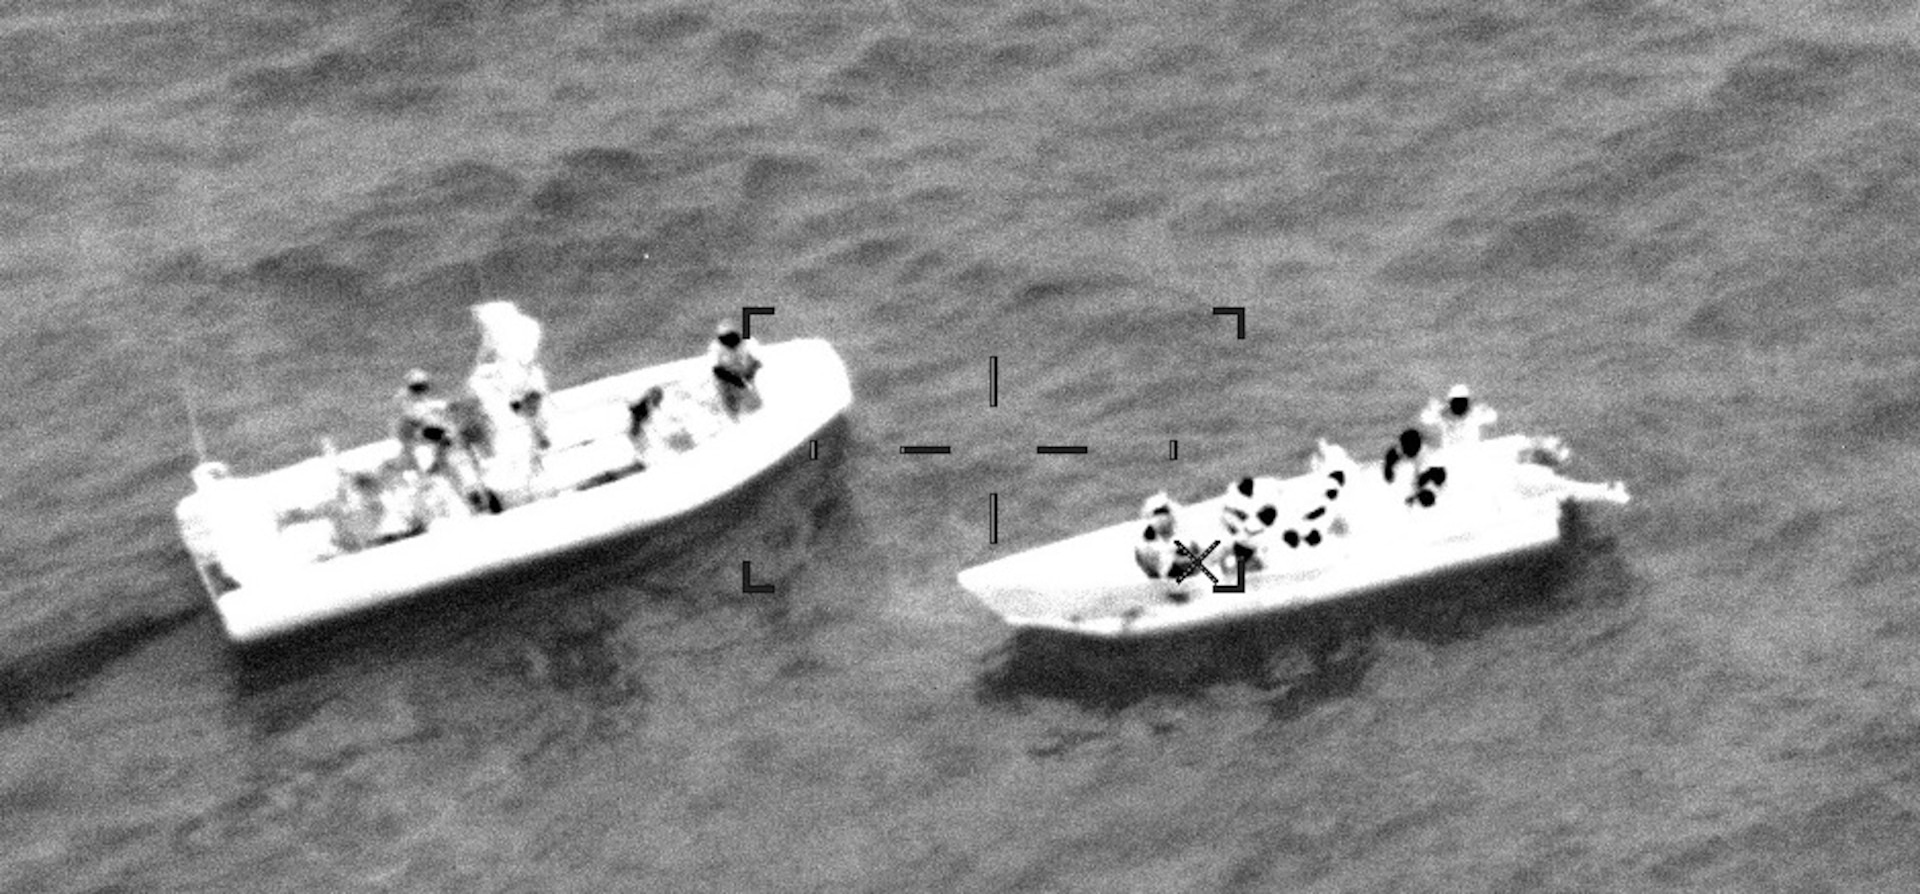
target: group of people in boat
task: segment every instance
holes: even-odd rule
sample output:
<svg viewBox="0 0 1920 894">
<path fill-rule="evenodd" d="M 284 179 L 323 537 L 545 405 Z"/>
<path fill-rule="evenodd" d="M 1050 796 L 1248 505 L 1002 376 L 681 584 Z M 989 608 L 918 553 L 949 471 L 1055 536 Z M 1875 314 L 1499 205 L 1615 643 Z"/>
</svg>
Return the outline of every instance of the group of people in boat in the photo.
<svg viewBox="0 0 1920 894">
<path fill-rule="evenodd" d="M 329 440 L 322 443 L 334 476 L 330 493 L 317 486 L 310 493 L 297 477 L 271 488 L 233 476 L 224 462 L 203 462 L 192 471 L 196 489 L 179 508 L 183 536 L 210 590 L 223 590 L 282 573 L 290 567 L 376 546 L 424 532 L 440 521 L 497 513 L 543 494 L 550 482 L 533 483 L 553 450 L 587 448 L 587 454 L 568 454 L 569 476 L 579 467 L 606 475 L 567 483 L 578 488 L 644 470 L 651 455 L 689 450 L 761 404 L 755 378 L 763 366 L 751 340 L 731 321 L 721 322 L 707 356 L 712 388 L 697 380 L 666 381 L 609 408 L 605 420 L 569 422 L 564 439 L 585 438 L 579 444 L 558 444 L 548 418 L 549 381 L 537 358 L 540 325 L 506 301 L 473 308 L 485 336 L 465 395 L 449 398 L 425 369 L 409 370 L 394 398 L 392 432 L 398 450 L 373 462 L 343 463 Z"/>
<path fill-rule="evenodd" d="M 1283 544 L 1287 550 L 1312 549 L 1349 533 L 1348 515 L 1340 500 L 1360 468 L 1344 449 L 1322 440 L 1310 462 L 1310 472 L 1321 476 L 1318 488 L 1284 488 L 1277 478 L 1242 477 L 1230 485 L 1223 500 L 1220 521 L 1226 547 L 1217 560 L 1221 570 L 1230 575 L 1264 568 L 1269 553 Z M 1406 429 L 1386 451 L 1380 468 L 1386 485 L 1407 487 L 1403 502 L 1413 510 L 1434 507 L 1447 480 L 1447 469 L 1436 461 L 1450 448 L 1480 442 L 1484 430 L 1498 420 L 1495 410 L 1475 404 L 1466 385 L 1455 385 L 1444 401 L 1432 400 L 1419 417 L 1420 427 Z M 1179 539 L 1178 505 L 1164 492 L 1150 496 L 1141 509 L 1146 525 L 1135 547 L 1136 563 L 1148 577 L 1181 580 L 1196 572 L 1208 555 L 1200 545 Z"/>
<path fill-rule="evenodd" d="M 546 372 L 538 360 L 539 325 L 505 301 L 475 307 L 474 313 L 486 336 L 467 384 L 468 396 L 445 398 L 425 369 L 410 369 L 394 398 L 392 432 L 399 454 L 376 471 L 342 471 L 336 507 L 340 546 L 347 552 L 417 534 L 438 520 L 499 512 L 525 498 L 554 445 L 547 410 L 550 389 Z M 707 353 L 717 413 L 732 421 L 760 407 L 756 378 L 762 364 L 751 341 L 731 319 L 720 321 Z M 632 452 L 629 464 L 608 470 L 596 480 L 611 480 L 646 469 L 650 455 L 665 449 L 689 450 L 698 439 L 661 409 L 669 402 L 666 388 L 654 386 L 626 401 L 624 433 Z M 504 497 L 488 481 L 527 481 L 517 499 Z"/>
</svg>

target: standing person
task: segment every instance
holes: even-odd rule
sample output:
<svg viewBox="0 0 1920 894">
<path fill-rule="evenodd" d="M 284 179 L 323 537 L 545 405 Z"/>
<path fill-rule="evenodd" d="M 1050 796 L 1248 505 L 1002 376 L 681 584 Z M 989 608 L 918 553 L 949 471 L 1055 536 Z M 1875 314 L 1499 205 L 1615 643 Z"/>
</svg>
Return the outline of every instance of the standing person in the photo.
<svg viewBox="0 0 1920 894">
<path fill-rule="evenodd" d="M 405 386 L 395 396 L 397 411 L 393 435 L 401 443 L 402 464 L 408 484 L 422 495 L 438 486 L 421 478 L 438 478 L 453 486 L 472 508 L 481 509 L 489 507 L 490 495 L 482 482 L 478 463 L 448 401 L 433 395 L 430 377 L 417 367 L 408 373 Z"/>
<path fill-rule="evenodd" d="M 708 356 L 717 384 L 722 406 L 730 418 L 737 418 L 742 410 L 757 409 L 760 399 L 753 379 L 763 364 L 754 352 L 752 339 L 742 335 L 737 325 L 730 319 L 724 319 L 716 326 L 716 337 L 709 349 Z"/>
<path fill-rule="evenodd" d="M 540 324 L 507 300 L 477 304 L 471 309 L 483 337 L 467 385 L 490 420 L 494 451 L 487 471 L 490 479 L 499 478 L 494 489 L 521 492 L 517 499 L 531 497 L 534 481 L 540 470 L 542 452 L 551 446 L 544 404 L 549 391 L 547 376 L 538 358 L 543 333 Z"/>
<path fill-rule="evenodd" d="M 1433 432 L 1439 448 L 1443 450 L 1456 445 L 1479 443 L 1482 438 L 1483 430 L 1497 422 L 1497 412 L 1490 407 L 1474 405 L 1468 387 L 1464 384 L 1456 384 L 1449 392 L 1444 406 L 1439 400 L 1431 401 L 1420 416 L 1420 422 Z"/>
<path fill-rule="evenodd" d="M 396 394 L 394 399 L 396 414 L 392 433 L 400 445 L 406 465 L 422 475 L 430 471 L 438 464 L 442 440 L 453 430 L 447 402 L 432 394 L 431 380 L 426 371 L 416 368 L 407 373 L 404 386 Z"/>
</svg>

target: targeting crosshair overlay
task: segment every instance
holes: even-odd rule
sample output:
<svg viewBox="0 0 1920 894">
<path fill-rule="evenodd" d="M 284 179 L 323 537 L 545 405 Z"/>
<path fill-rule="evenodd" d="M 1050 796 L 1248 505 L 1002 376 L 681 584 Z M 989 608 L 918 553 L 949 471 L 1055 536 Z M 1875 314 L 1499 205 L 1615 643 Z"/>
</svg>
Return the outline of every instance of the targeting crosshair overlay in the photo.
<svg viewBox="0 0 1920 894">
<path fill-rule="evenodd" d="M 1176 540 L 1175 546 L 1190 562 L 1173 577 L 1177 583 L 1197 572 L 1213 581 L 1213 591 L 1220 593 L 1245 593 L 1244 567 L 1236 563 L 1235 584 L 1224 586 L 1204 564 L 1204 559 L 1221 544 L 1217 539 L 1196 555 L 1188 545 Z M 1211 313 L 1235 318 L 1235 340 L 1246 340 L 1246 306 L 1212 306 Z M 900 454 L 910 456 L 949 455 L 954 451 L 950 444 L 911 444 L 898 447 Z M 752 582 L 751 561 L 742 560 L 742 592 L 746 594 L 763 594 L 775 592 L 775 585 Z M 999 374 L 998 355 L 990 355 L 988 366 L 989 391 L 988 404 L 989 409 L 998 408 Z M 1035 448 L 1038 455 L 1087 455 L 1091 451 L 1087 445 L 1042 445 Z M 757 315 L 775 315 L 775 308 L 768 306 L 747 306 L 742 308 L 741 335 L 751 338 L 751 319 Z M 999 504 L 997 492 L 989 492 L 989 545 L 998 545 Z M 1169 439 L 1168 461 L 1177 461 L 1179 456 L 1177 439 Z M 809 448 L 809 460 L 818 460 L 818 439 L 812 439 Z"/>
<path fill-rule="evenodd" d="M 1202 562 L 1221 542 L 1216 540 L 1196 555 L 1189 546 L 1176 540 L 1175 545 L 1181 554 L 1189 558 L 1189 564 L 1175 575 L 1175 582 L 1182 581 L 1197 571 L 1213 582 L 1215 593 L 1245 593 L 1243 566 L 1236 562 L 1235 584 L 1224 586 Z M 1246 340 L 1246 306 L 1213 306 L 1212 315 L 1233 317 L 1235 322 L 1235 340 Z M 952 453 L 953 447 L 947 444 L 910 444 L 900 446 L 899 453 L 910 456 L 947 455 Z M 1088 455 L 1091 449 L 1085 444 L 1056 445 L 1041 444 L 1034 447 L 1038 455 Z M 990 409 L 998 407 L 999 372 L 998 355 L 988 357 L 988 405 Z M 989 545 L 998 545 L 999 500 L 997 492 L 989 492 Z M 1178 439 L 1168 439 L 1168 461 L 1177 461 L 1179 457 Z"/>
</svg>

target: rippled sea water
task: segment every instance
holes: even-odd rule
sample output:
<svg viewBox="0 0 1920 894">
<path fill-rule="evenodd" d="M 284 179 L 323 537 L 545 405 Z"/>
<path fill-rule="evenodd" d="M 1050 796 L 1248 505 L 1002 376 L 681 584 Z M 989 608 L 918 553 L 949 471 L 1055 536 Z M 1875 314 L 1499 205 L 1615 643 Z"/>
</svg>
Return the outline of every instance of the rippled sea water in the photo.
<svg viewBox="0 0 1920 894">
<path fill-rule="evenodd" d="M 1920 13 L 1892 2 L 956 2 L 950 3 L 72 2 L 0 10 L 0 359 L 9 386 L 0 449 L 0 891 L 1170 891 L 1901 890 L 1920 885 L 1919 455 Z M 415 364 L 457 376 L 472 358 L 467 304 L 501 297 L 546 320 L 554 378 L 569 383 L 696 352 L 715 318 L 763 303 L 760 338 L 828 337 L 853 368 L 857 404 L 821 462 L 800 461 L 675 534 L 243 656 L 227 649 L 171 528 L 192 460 L 183 393 L 192 392 L 212 452 L 251 472 L 380 435 L 396 376 Z M 1584 479 L 1626 478 L 1637 501 L 1569 554 L 1345 609 L 1129 650 L 1015 638 L 952 582 L 958 568 L 1129 515 L 1151 489 L 1199 499 L 1243 472 L 1290 469 L 1320 435 L 1370 451 L 1453 381 L 1471 382 L 1511 428 L 1566 437 Z M 739 593 L 741 559 L 777 585 L 771 597 Z M 953 443 L 952 456 L 901 457 L 903 443 Z M 1086 443 L 1088 456 L 1035 456 L 1037 443 Z M 988 544 L 987 494 L 1000 494 L 999 545 Z M 1247 308 L 1244 342 L 1212 306 Z M 988 357 L 1000 364 L 1000 405 L 987 407 Z"/>
</svg>

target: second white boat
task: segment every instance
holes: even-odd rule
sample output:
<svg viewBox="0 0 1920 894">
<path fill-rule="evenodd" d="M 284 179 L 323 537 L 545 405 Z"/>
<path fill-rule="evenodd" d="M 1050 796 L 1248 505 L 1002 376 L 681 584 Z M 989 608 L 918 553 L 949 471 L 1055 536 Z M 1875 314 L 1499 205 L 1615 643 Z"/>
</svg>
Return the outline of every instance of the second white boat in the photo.
<svg viewBox="0 0 1920 894">
<path fill-rule="evenodd" d="M 1628 503 L 1624 484 L 1588 484 L 1561 477 L 1555 468 L 1567 455 L 1557 441 L 1514 435 L 1457 447 L 1435 460 L 1446 463 L 1450 476 L 1434 506 L 1407 505 L 1407 485 L 1387 485 L 1379 463 L 1358 464 L 1343 498 L 1347 532 L 1310 547 L 1277 542 L 1284 523 L 1270 530 L 1262 551 L 1264 568 L 1241 575 L 1225 574 L 1217 559 L 1232 541 L 1220 520 L 1224 497 L 1180 507 L 1175 537 L 1196 556 L 1218 542 L 1205 567 L 1179 580 L 1146 578 L 1131 558 L 1144 522 L 1130 520 L 960 571 L 959 583 L 1011 626 L 1105 639 L 1145 638 L 1321 605 L 1555 546 L 1563 541 L 1563 515 L 1576 503 Z M 1323 488 L 1322 472 L 1276 482 L 1280 493 Z"/>
</svg>

